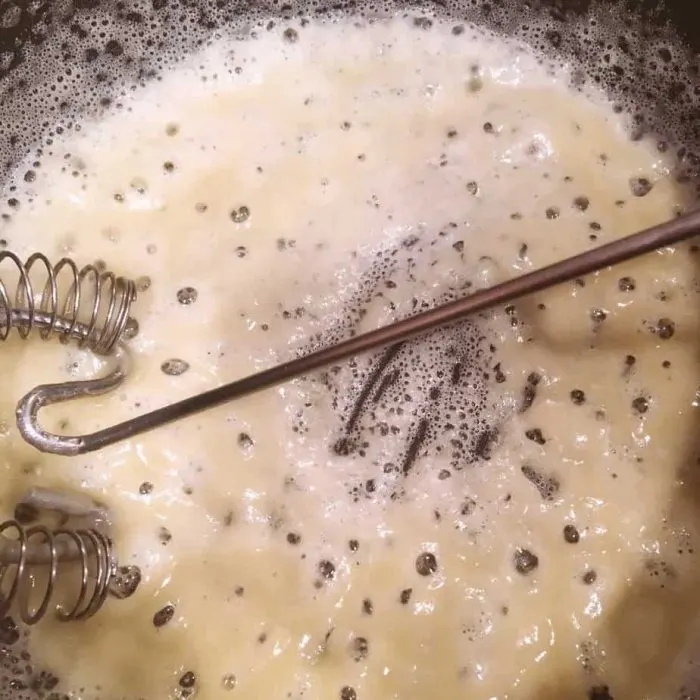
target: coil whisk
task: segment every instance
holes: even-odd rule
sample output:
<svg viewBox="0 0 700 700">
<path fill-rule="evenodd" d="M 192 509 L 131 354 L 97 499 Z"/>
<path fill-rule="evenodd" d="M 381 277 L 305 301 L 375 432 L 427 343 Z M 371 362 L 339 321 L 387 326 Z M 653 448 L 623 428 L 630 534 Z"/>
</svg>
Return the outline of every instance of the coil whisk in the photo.
<svg viewBox="0 0 700 700">
<path fill-rule="evenodd" d="M 136 283 L 104 269 L 101 263 L 80 268 L 70 259 L 64 258 L 54 265 L 42 253 L 34 253 L 24 263 L 14 252 L 0 250 L 0 341 L 8 340 L 13 332 L 23 340 L 34 334 L 44 340 L 56 338 L 102 356 L 111 356 L 112 369 L 105 375 L 91 379 L 37 387 L 29 394 L 40 394 L 22 413 L 18 408 L 18 428 L 23 438 L 35 447 L 59 454 L 71 454 L 76 438 L 48 434 L 37 423 L 38 406 L 102 394 L 118 388 L 127 376 L 128 352 L 124 344 L 131 319 L 129 313 L 136 296 Z M 12 613 L 28 625 L 36 624 L 53 607 L 61 621 L 88 619 L 101 608 L 109 594 L 122 599 L 133 593 L 141 578 L 137 567 L 118 568 L 111 540 L 105 533 L 108 520 L 103 510 L 81 498 L 34 488 L 20 504 L 14 519 L 0 523 L 0 619 Z M 43 510 L 62 516 L 57 527 L 50 527 L 38 520 Z M 28 512 L 32 517 L 18 517 L 18 512 Z"/>
<path fill-rule="evenodd" d="M 46 340 L 57 334 L 64 341 L 76 341 L 79 346 L 101 355 L 107 355 L 114 349 L 124 333 L 130 320 L 129 309 L 136 296 L 136 284 L 132 281 L 115 275 L 97 264 L 79 268 L 70 258 L 64 258 L 54 265 L 42 253 L 34 253 L 24 262 L 15 254 L 9 251 L 0 251 L 0 340 L 7 340 L 13 328 L 24 340 L 38 327 L 41 339 Z M 12 285 L 2 277 L 8 267 L 16 273 Z"/>
<path fill-rule="evenodd" d="M 13 519 L 0 524 L 0 619 L 15 611 L 26 625 L 33 625 L 43 618 L 57 598 L 61 601 L 56 608 L 57 617 L 63 621 L 87 619 L 96 613 L 104 604 L 110 589 L 110 582 L 116 571 L 116 562 L 111 541 L 96 529 L 51 529 L 43 525 L 25 526 Z"/>
</svg>

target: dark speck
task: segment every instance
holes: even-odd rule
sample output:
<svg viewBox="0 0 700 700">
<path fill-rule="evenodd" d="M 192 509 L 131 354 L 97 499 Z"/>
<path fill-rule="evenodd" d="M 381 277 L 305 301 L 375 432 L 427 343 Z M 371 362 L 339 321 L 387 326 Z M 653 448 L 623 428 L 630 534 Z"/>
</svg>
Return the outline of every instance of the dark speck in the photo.
<svg viewBox="0 0 700 700">
<path fill-rule="evenodd" d="M 630 178 L 630 188 L 634 196 L 639 197 L 644 197 L 650 192 L 653 187 L 652 183 L 647 179 L 647 178 L 642 177 Z"/>
<path fill-rule="evenodd" d="M 190 671 L 186 671 L 181 677 L 179 681 L 179 685 L 183 688 L 189 689 L 194 687 L 196 683 L 196 678 L 194 673 Z"/>
<path fill-rule="evenodd" d="M 662 339 L 666 340 L 671 338 L 675 332 L 675 323 L 671 319 L 665 318 L 661 318 L 657 323 L 655 330 L 656 334 Z"/>
<path fill-rule="evenodd" d="M 239 224 L 246 222 L 250 216 L 250 209 L 245 205 L 233 210 L 230 213 L 230 217 L 233 222 Z"/>
<path fill-rule="evenodd" d="M 175 610 L 174 606 L 170 605 L 166 605 L 154 614 L 153 619 L 153 624 L 156 628 L 160 628 L 170 622 L 174 615 Z"/>
<path fill-rule="evenodd" d="M 589 208 L 590 202 L 588 198 L 584 196 L 578 196 L 573 200 L 573 204 L 575 208 L 581 211 L 585 211 Z"/>
<path fill-rule="evenodd" d="M 478 185 L 476 181 L 469 181 L 466 186 L 467 190 L 470 194 L 475 196 L 478 192 L 479 190 Z"/>
<path fill-rule="evenodd" d="M 189 363 L 179 358 L 173 358 L 163 362 L 161 365 L 161 371 L 168 376 L 179 376 L 185 373 L 190 367 Z"/>
<path fill-rule="evenodd" d="M 530 465 L 522 465 L 521 470 L 522 474 L 536 487 L 543 500 L 552 500 L 560 489 L 560 483 L 557 478 L 545 474 L 536 468 Z"/>
<path fill-rule="evenodd" d="M 355 552 L 357 552 L 359 548 L 359 543 L 356 539 L 351 539 L 348 544 L 350 551 Z"/>
<path fill-rule="evenodd" d="M 527 549 L 518 548 L 513 555 L 513 560 L 516 571 L 522 575 L 526 575 L 537 569 L 539 562 L 538 557 Z"/>
<path fill-rule="evenodd" d="M 594 324 L 599 324 L 606 320 L 607 314 L 603 309 L 597 308 L 593 308 L 590 312 L 590 317 Z"/>
<path fill-rule="evenodd" d="M 301 536 L 298 534 L 293 532 L 289 532 L 286 537 L 288 543 L 292 545 L 298 545 L 301 541 Z"/>
<path fill-rule="evenodd" d="M 649 405 L 648 400 L 644 397 L 640 397 L 635 398 L 632 402 L 632 408 L 639 414 L 643 414 L 647 412 Z"/>
<path fill-rule="evenodd" d="M 196 289 L 188 286 L 180 289 L 177 293 L 177 300 L 180 304 L 184 305 L 188 305 L 192 304 L 197 300 L 198 294 Z"/>
<path fill-rule="evenodd" d="M 583 574 L 582 578 L 582 582 L 587 585 L 593 584 L 597 579 L 597 573 L 593 570 L 588 570 Z"/>
<path fill-rule="evenodd" d="M 588 694 L 588 700 L 614 700 L 607 685 L 599 685 L 597 686 L 593 686 L 589 689 Z"/>
<path fill-rule="evenodd" d="M 139 494 L 143 495 L 147 495 L 151 493 L 153 490 L 153 484 L 150 482 L 143 482 L 139 487 Z"/>
<path fill-rule="evenodd" d="M 548 209 L 547 207 L 545 214 L 546 214 L 546 218 L 550 220 L 557 219 L 560 215 L 560 211 L 558 207 L 549 207 Z"/>
<path fill-rule="evenodd" d="M 417 573 L 422 576 L 428 576 L 436 572 L 438 568 L 438 563 L 435 555 L 429 552 L 421 552 L 416 559 L 415 566 Z"/>
<path fill-rule="evenodd" d="M 318 570 L 322 577 L 327 580 L 333 580 L 335 576 L 336 569 L 334 564 L 327 560 L 321 560 L 318 565 Z"/>
<path fill-rule="evenodd" d="M 525 431 L 526 438 L 540 445 L 544 445 L 546 441 L 540 428 L 535 429 L 530 429 Z"/>
<path fill-rule="evenodd" d="M 238 445 L 243 449 L 247 449 L 253 446 L 254 442 L 250 435 L 244 432 L 240 432 L 238 436 Z"/>
<path fill-rule="evenodd" d="M 133 595 L 140 585 L 142 578 L 141 569 L 135 565 L 120 566 L 112 577 L 109 586 L 109 590 L 110 594 L 119 599 L 125 599 Z"/>
<path fill-rule="evenodd" d="M 574 525 L 568 524 L 563 528 L 563 533 L 564 539 L 567 543 L 574 544 L 579 542 L 580 538 L 580 533 Z"/>
<path fill-rule="evenodd" d="M 344 686 L 340 692 L 340 700 L 357 700 L 357 696 L 356 692 L 352 687 L 348 686 Z"/>
<path fill-rule="evenodd" d="M 299 36 L 297 31 L 292 28 L 287 28 L 283 33 L 283 37 L 286 42 L 290 43 L 294 43 L 298 41 Z"/>
<path fill-rule="evenodd" d="M 352 640 L 350 652 L 353 659 L 358 662 L 368 657 L 369 645 L 367 639 L 363 637 L 357 637 Z"/>
<path fill-rule="evenodd" d="M 364 599 L 362 605 L 362 610 L 364 614 L 368 615 L 372 615 L 374 610 L 372 601 L 369 599 Z"/>
<path fill-rule="evenodd" d="M 412 593 L 412 588 L 408 588 L 401 591 L 399 599 L 401 604 L 405 605 L 409 603 Z"/>
<path fill-rule="evenodd" d="M 585 393 L 581 390 L 575 389 L 570 392 L 570 397 L 572 401 L 575 405 L 582 405 L 585 401 Z"/>
<path fill-rule="evenodd" d="M 618 287 L 621 292 L 629 292 L 634 291 L 636 287 L 636 283 L 634 279 L 630 277 L 621 277 L 618 282 Z"/>
<path fill-rule="evenodd" d="M 166 161 L 163 165 L 163 169 L 168 173 L 172 173 L 175 169 L 175 167 L 174 163 L 170 161 Z"/>
</svg>

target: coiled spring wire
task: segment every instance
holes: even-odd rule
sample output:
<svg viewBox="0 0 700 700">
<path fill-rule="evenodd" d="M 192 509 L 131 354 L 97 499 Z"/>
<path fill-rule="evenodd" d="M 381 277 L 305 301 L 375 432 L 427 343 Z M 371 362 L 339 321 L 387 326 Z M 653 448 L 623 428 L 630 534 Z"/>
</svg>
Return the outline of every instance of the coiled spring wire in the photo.
<svg viewBox="0 0 700 700">
<path fill-rule="evenodd" d="M 35 488 L 21 504 L 37 512 L 51 510 L 65 515 L 64 524 L 54 529 L 40 523 L 26 524 L 16 518 L 0 523 L 0 620 L 14 610 L 26 625 L 33 625 L 45 616 L 53 601 L 61 598 L 56 610 L 59 621 L 81 620 L 91 617 L 101 608 L 110 592 L 121 598 L 131 593 L 141 578 L 135 566 L 118 569 L 111 541 L 97 524 L 106 525 L 103 517 L 96 518 L 94 509 L 78 499 Z M 100 356 L 111 356 L 115 366 L 106 376 L 84 381 L 71 381 L 53 387 L 63 400 L 104 393 L 118 387 L 126 377 L 128 356 L 123 340 L 132 321 L 129 313 L 136 296 L 136 282 L 115 275 L 99 263 L 80 268 L 68 257 L 53 265 L 42 253 L 34 253 L 24 262 L 13 252 L 2 250 L 0 254 L 0 341 L 8 340 L 14 328 L 19 339 L 28 339 L 35 330 L 43 341 L 57 336 L 64 343 L 71 342 Z M 69 527 L 67 515 L 80 515 L 88 520 L 85 527 Z M 46 434 L 34 425 L 39 433 L 56 448 L 63 438 Z M 13 280 L 4 275 L 8 268 Z"/>
</svg>

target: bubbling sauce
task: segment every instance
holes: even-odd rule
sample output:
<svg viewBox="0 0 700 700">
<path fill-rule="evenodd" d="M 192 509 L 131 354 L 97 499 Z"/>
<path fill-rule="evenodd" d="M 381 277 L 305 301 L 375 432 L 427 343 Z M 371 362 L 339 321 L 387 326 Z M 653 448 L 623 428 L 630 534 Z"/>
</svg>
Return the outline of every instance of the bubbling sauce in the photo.
<svg viewBox="0 0 700 700">
<path fill-rule="evenodd" d="M 692 501 L 699 367 L 695 247 L 678 245 L 519 302 L 75 460 L 36 455 L 9 426 L 2 434 L 3 505 L 8 515 L 19 492 L 31 484 L 89 491 L 112 508 L 120 563 L 139 565 L 144 578 L 134 597 L 109 603 L 85 624 L 44 623 L 30 639 L 32 653 L 75 698 L 338 698 L 345 700 L 441 698 L 660 697 L 676 691 L 698 603 L 692 555 L 698 524 Z M 108 268 L 140 279 L 134 369 L 123 392 L 46 412 L 47 428 L 83 432 L 102 427 L 670 218 L 687 206 L 689 194 L 670 176 L 674 164 L 647 139 L 630 141 L 623 119 L 595 92 L 572 92 L 567 67 L 546 63 L 521 46 L 472 28 L 421 16 L 381 21 L 274 24 L 247 41 L 220 39 L 129 99 L 121 113 L 84 126 L 79 135 L 55 141 L 40 170 L 19 166 L 1 236 L 14 251 L 106 261 Z M 4 352 L 0 415 L 10 426 L 17 397 L 39 382 L 95 375 L 100 362 L 70 347 L 14 342 Z"/>
</svg>

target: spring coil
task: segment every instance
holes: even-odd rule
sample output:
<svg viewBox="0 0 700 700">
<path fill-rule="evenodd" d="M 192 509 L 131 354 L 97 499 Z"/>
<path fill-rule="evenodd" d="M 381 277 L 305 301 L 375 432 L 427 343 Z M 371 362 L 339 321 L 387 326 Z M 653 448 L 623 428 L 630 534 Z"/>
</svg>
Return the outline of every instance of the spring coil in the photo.
<svg viewBox="0 0 700 700">
<path fill-rule="evenodd" d="M 64 258 L 54 265 L 42 253 L 33 253 L 24 264 L 17 255 L 9 251 L 0 251 L 0 264 L 11 264 L 19 276 L 13 295 L 0 276 L 0 340 L 6 340 L 14 327 L 21 338 L 26 339 L 37 326 L 41 337 L 44 341 L 57 334 L 63 341 L 76 340 L 79 346 L 100 355 L 107 355 L 115 348 L 130 321 L 129 309 L 136 296 L 136 286 L 133 281 L 120 277 L 95 265 L 90 265 L 80 268 L 69 258 Z M 44 284 L 34 285 L 29 276 L 37 268 L 45 274 Z"/>
<path fill-rule="evenodd" d="M 110 583 L 117 570 L 111 540 L 97 530 L 50 529 L 42 525 L 26 527 L 13 519 L 0 524 L 0 619 L 5 618 L 14 607 L 25 624 L 33 625 L 44 617 L 57 594 L 57 585 L 69 581 L 70 569 L 75 572 L 72 606 L 59 605 L 56 612 L 60 621 L 82 620 L 91 617 L 102 607 L 109 592 Z M 65 598 L 67 585 L 62 585 L 61 595 Z M 15 538 L 4 536 L 8 532 L 15 533 Z"/>
</svg>

